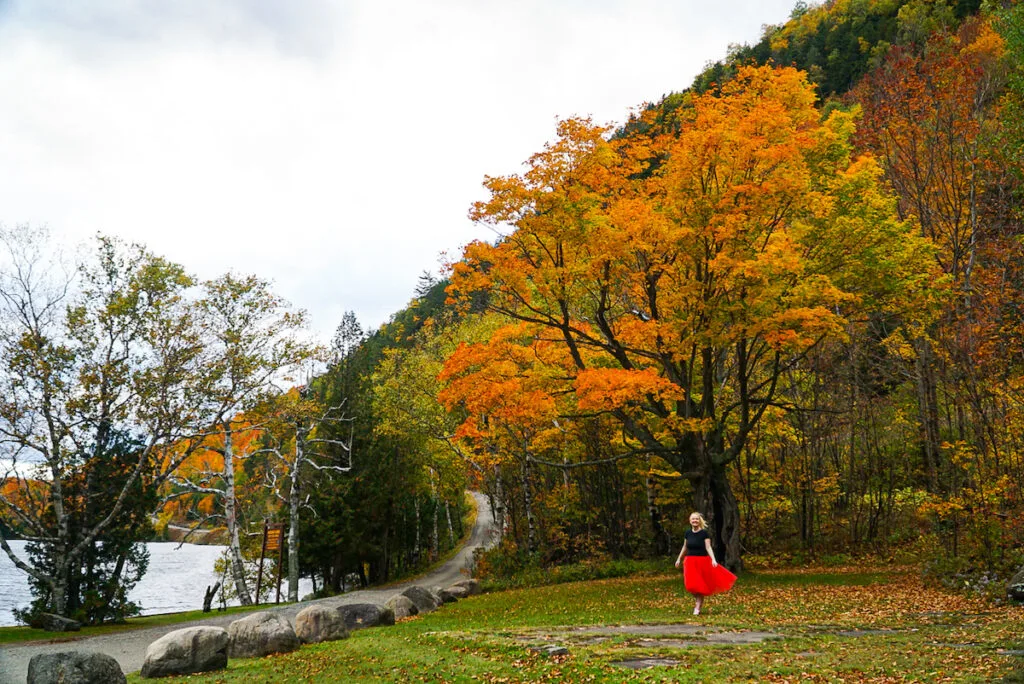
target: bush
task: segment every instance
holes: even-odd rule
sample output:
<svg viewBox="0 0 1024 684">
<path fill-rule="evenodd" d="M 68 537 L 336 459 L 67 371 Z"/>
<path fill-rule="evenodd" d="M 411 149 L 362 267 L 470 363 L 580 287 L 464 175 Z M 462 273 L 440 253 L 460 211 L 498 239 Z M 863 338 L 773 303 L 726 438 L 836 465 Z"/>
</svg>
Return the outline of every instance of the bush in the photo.
<svg viewBox="0 0 1024 684">
<path fill-rule="evenodd" d="M 931 534 L 923 536 L 919 544 L 922 560 L 922 573 L 926 580 L 956 591 L 982 595 L 1001 603 L 1006 597 L 1006 585 L 1009 580 L 1024 563 L 1024 549 L 1012 549 L 996 557 L 979 549 L 974 545 L 967 545 L 956 555 L 951 554 Z"/>
</svg>

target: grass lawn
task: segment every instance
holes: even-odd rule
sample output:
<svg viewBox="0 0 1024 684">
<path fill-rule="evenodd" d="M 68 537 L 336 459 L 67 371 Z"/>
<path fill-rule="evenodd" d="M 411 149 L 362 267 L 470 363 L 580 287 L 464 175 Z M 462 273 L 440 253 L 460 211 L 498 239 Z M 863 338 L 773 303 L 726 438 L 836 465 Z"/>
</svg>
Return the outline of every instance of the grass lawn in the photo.
<svg viewBox="0 0 1024 684">
<path fill-rule="evenodd" d="M 1024 657 L 1002 652 L 1024 649 L 1024 607 L 996 607 L 986 602 L 923 586 L 912 568 L 854 567 L 834 569 L 745 573 L 730 594 L 709 598 L 706 614 L 696 618 L 678 575 L 658 574 L 497 592 L 468 599 L 391 627 L 357 631 L 348 640 L 306 647 L 294 653 L 265 658 L 232 660 L 226 671 L 167 682 L 377 682 L 696 681 L 986 682 L 1024 674 Z M 659 659 L 657 666 L 634 670 L 615 663 L 645 659 Z M 567 655 L 550 655 L 530 649 L 546 645 L 565 646 Z M 672 625 L 637 629 L 636 625 Z"/>
<path fill-rule="evenodd" d="M 124 623 L 95 626 L 85 626 L 75 632 L 53 632 L 21 626 L 10 626 L 0 627 L 0 644 L 25 643 L 36 641 L 74 641 L 84 637 L 97 636 L 192 621 L 221 614 L 217 612 L 204 613 L 200 610 L 186 612 L 162 614 L 131 618 Z M 246 607 L 236 606 L 227 608 L 226 614 L 237 613 L 241 614 L 253 612 L 266 607 L 264 606 L 252 606 Z"/>
</svg>

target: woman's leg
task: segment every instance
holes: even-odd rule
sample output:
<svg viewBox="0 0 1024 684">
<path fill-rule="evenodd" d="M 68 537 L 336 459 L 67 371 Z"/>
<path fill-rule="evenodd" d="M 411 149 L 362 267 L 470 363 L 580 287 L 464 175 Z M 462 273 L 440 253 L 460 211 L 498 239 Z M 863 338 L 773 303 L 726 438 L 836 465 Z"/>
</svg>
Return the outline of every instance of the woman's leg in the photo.
<svg viewBox="0 0 1024 684">
<path fill-rule="evenodd" d="M 704 598 L 704 596 L 699 594 L 695 594 L 695 602 L 694 615 L 699 615 L 702 609 Z"/>
</svg>

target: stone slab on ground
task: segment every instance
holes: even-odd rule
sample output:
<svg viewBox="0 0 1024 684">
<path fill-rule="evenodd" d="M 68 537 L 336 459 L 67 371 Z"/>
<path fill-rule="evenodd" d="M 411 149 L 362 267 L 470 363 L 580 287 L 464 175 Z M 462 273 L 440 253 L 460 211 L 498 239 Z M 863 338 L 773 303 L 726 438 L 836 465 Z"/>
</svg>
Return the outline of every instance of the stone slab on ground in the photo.
<svg viewBox="0 0 1024 684">
<path fill-rule="evenodd" d="M 730 631 L 725 628 L 691 624 L 642 624 L 640 625 L 621 625 L 566 627 L 558 627 L 542 630 L 533 630 L 509 636 L 513 639 L 528 642 L 540 640 L 558 641 L 570 640 L 578 644 L 598 643 L 612 636 L 667 637 L 688 637 L 693 641 L 674 641 L 658 639 L 648 639 L 641 643 L 660 644 L 667 647 L 673 643 L 687 647 L 693 644 L 727 644 L 744 645 L 761 643 L 765 641 L 785 638 L 781 634 L 765 631 L 744 630 Z"/>
<path fill-rule="evenodd" d="M 593 635 L 619 635 L 666 636 L 699 635 L 722 631 L 723 628 L 696 624 L 671 623 L 673 624 L 652 624 L 589 626 L 562 628 L 551 628 L 551 633 L 563 631 L 567 633 L 575 633 Z"/>
<path fill-rule="evenodd" d="M 644 669 L 655 667 L 670 667 L 680 665 L 681 661 L 676 660 L 669 658 L 655 658 L 644 658 L 615 661 L 611 662 L 611 665 L 618 667 L 635 670 Z"/>
<path fill-rule="evenodd" d="M 851 637 L 855 638 L 858 637 L 884 635 L 889 635 L 897 633 L 900 630 L 886 629 L 846 629 L 835 631 L 836 636 Z"/>
<path fill-rule="evenodd" d="M 643 648 L 657 648 L 682 649 L 704 645 L 708 642 L 702 639 L 696 639 L 687 641 L 672 639 L 640 639 L 636 645 Z"/>
</svg>

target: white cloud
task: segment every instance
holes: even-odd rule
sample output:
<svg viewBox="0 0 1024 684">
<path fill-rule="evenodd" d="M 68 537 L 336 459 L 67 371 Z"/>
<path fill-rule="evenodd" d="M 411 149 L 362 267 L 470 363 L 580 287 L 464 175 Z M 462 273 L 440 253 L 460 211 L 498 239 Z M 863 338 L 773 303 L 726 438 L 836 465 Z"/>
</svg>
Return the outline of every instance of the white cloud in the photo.
<svg viewBox="0 0 1024 684">
<path fill-rule="evenodd" d="M 364 323 L 375 327 L 407 302 L 422 270 L 436 270 L 438 256 L 488 234 L 465 218 L 484 175 L 508 174 L 553 136 L 556 117 L 590 115 L 600 122 L 622 122 L 632 108 L 687 86 L 706 61 L 722 57 L 728 43 L 756 40 L 761 24 L 784 21 L 792 1 L 700 3 L 684 0 L 522 0 L 366 0 L 341 3 L 258 0 L 212 3 L 203 0 L 69 3 L 23 1 L 0 6 L 0 188 L 0 221 L 44 223 L 76 240 L 99 231 L 140 241 L 207 278 L 229 269 L 274 278 L 280 293 L 311 313 L 316 330 L 326 339 L 346 309 L 353 309 Z"/>
<path fill-rule="evenodd" d="M 15 461 L 5 457 L 0 457 L 0 482 L 10 477 L 19 476 L 27 479 L 50 480 L 50 474 L 38 463 L 28 462 L 23 459 Z"/>
</svg>

